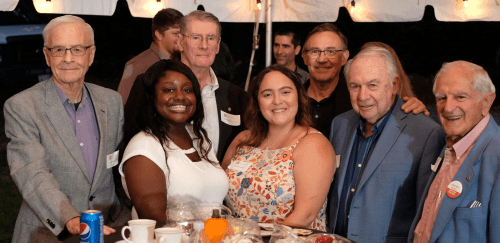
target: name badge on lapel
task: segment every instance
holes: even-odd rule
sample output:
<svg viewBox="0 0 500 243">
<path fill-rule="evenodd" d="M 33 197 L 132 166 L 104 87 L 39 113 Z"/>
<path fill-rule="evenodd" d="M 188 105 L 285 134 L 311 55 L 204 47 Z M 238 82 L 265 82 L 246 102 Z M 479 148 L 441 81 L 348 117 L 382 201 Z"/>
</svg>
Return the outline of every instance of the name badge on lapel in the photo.
<svg viewBox="0 0 500 243">
<path fill-rule="evenodd" d="M 234 126 L 240 126 L 241 124 L 240 115 L 235 115 L 228 113 L 225 112 L 221 110 L 221 118 L 222 122 L 223 122 L 229 125 Z"/>
<path fill-rule="evenodd" d="M 240 161 L 233 161 L 235 162 L 231 162 L 231 163 L 228 167 L 228 169 L 240 171 L 245 172 L 252 164 L 252 163 Z"/>
<path fill-rule="evenodd" d="M 118 164 L 118 160 L 119 150 L 116 151 L 106 156 L 106 163 L 107 169 L 109 169 L 117 165 Z"/>
</svg>

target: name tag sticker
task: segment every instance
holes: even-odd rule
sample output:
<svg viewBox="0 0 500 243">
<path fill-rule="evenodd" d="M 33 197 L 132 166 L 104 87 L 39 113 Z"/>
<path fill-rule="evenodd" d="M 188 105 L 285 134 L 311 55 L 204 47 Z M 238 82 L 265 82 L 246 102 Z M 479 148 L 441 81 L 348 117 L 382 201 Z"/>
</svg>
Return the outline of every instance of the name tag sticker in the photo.
<svg viewBox="0 0 500 243">
<path fill-rule="evenodd" d="M 241 124 L 241 122 L 240 115 L 235 115 L 228 113 L 225 112 L 221 110 L 221 118 L 222 122 L 226 123 L 227 124 L 233 126 L 240 126 Z"/>
<path fill-rule="evenodd" d="M 339 168 L 340 164 L 340 155 L 336 155 L 336 168 Z"/>
<path fill-rule="evenodd" d="M 233 161 L 235 162 L 231 162 L 231 163 L 228 167 L 228 169 L 240 171 L 244 172 L 244 171 L 248 170 L 248 169 L 252 164 L 248 162 L 238 161 Z"/>
<path fill-rule="evenodd" d="M 106 156 L 106 163 L 107 169 L 109 169 L 117 165 L 118 164 L 118 160 L 119 150 L 116 151 Z"/>
<path fill-rule="evenodd" d="M 442 158 L 438 157 L 435 164 L 431 165 L 431 169 L 433 172 L 437 172 L 437 170 L 442 160 Z"/>
</svg>

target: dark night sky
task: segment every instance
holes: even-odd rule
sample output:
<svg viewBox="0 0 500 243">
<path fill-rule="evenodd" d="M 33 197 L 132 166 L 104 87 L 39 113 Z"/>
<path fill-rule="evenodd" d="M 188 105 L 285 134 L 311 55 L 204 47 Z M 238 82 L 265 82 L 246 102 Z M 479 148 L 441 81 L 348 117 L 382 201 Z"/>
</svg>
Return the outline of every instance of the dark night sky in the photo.
<svg viewBox="0 0 500 243">
<path fill-rule="evenodd" d="M 489 73 L 495 85 L 500 83 L 500 22 L 440 22 L 435 19 L 433 7 L 427 6 L 423 19 L 418 22 L 392 23 L 379 22 L 375 23 L 357 23 L 352 21 L 346 9 L 341 9 L 336 24 L 349 40 L 349 48 L 352 58 L 363 44 L 369 41 L 380 41 L 390 45 L 396 50 L 406 71 L 412 80 L 417 96 L 426 103 L 433 104 L 433 98 L 431 92 L 432 78 L 443 62 L 463 59 L 483 66 Z M 106 87 L 117 88 L 125 62 L 149 47 L 151 40 L 150 27 L 151 19 L 132 17 L 125 0 L 119 0 L 114 16 L 81 16 L 94 28 L 97 50 L 95 62 L 88 72 L 88 79 L 98 83 L 102 81 Z M 253 23 L 223 23 L 223 30 L 222 39 L 229 47 L 235 61 L 235 76 L 233 82 L 243 85 L 248 71 L 248 65 L 250 57 Z M 28 23 L 45 23 L 60 15 L 35 13 L 31 0 L 21 0 L 14 12 L 0 12 L 0 25 Z M 264 67 L 265 57 L 265 25 L 261 24 L 259 29 L 261 37 L 260 48 L 255 55 L 256 65 L 254 69 L 256 73 Z M 309 31 L 320 23 L 273 23 L 273 31 L 287 25 L 293 25 L 302 35 L 302 41 Z M 302 58 L 298 57 L 297 62 L 303 66 Z M 497 99 L 496 104 L 500 104 Z"/>
</svg>

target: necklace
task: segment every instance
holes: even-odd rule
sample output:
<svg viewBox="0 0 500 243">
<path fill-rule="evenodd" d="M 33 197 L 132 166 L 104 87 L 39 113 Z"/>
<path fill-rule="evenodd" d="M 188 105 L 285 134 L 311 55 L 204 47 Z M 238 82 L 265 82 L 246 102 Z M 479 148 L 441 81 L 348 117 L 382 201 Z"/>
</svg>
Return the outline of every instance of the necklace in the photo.
<svg viewBox="0 0 500 243">
<path fill-rule="evenodd" d="M 295 125 L 294 123 L 294 126 L 286 133 L 282 136 L 275 142 L 272 144 L 267 146 L 264 152 L 266 155 L 269 149 L 269 147 L 270 147 L 274 146 L 277 142 L 282 141 L 283 138 L 287 136 L 285 135 L 288 135 L 293 129 L 294 131 Z"/>
</svg>

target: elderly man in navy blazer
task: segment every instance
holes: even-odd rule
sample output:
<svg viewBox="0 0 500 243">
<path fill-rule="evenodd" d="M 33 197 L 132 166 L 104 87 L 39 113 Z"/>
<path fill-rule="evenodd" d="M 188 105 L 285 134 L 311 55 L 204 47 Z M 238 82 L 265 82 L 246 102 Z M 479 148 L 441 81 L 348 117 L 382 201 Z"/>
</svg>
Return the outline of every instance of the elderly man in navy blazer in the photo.
<svg viewBox="0 0 500 243">
<path fill-rule="evenodd" d="M 489 113 L 491 107 L 496 96 L 494 86 L 486 71 L 478 65 L 463 61 L 445 63 L 436 76 L 433 89 L 436 98 L 437 110 L 441 123 L 447 135 L 446 140 L 447 144 L 433 167 L 433 172 L 427 186 L 411 231 L 408 242 L 449 242 L 500 242 L 500 129 Z"/>
<path fill-rule="evenodd" d="M 403 102 L 397 94 L 400 84 L 395 61 L 387 49 L 373 46 L 363 50 L 347 63 L 344 70 L 350 95 L 351 103 L 354 109 L 338 116 L 332 122 L 330 140 L 337 154 L 337 170 L 330 189 L 329 206 L 329 223 L 330 231 L 358 242 L 406 242 L 411 224 L 431 172 L 431 165 L 435 160 L 444 144 L 445 133 L 441 127 L 423 114 L 407 114 L 401 110 Z"/>
<path fill-rule="evenodd" d="M 47 64 L 51 69 L 53 74 L 51 78 L 13 96 L 4 104 L 5 132 L 10 141 L 7 146 L 7 159 L 12 177 L 22 195 L 23 199 L 14 230 L 13 242 L 57 242 L 72 234 L 76 235 L 80 233 L 80 214 L 86 210 L 93 209 L 102 211 L 105 225 L 123 225 L 130 216 L 130 211 L 121 205 L 115 192 L 115 186 L 111 167 L 118 162 L 116 148 L 122 137 L 123 107 L 120 95 L 115 91 L 84 82 L 85 74 L 93 61 L 96 49 L 91 26 L 79 17 L 66 15 L 54 19 L 48 23 L 43 32 L 44 42 L 44 52 Z M 104 234 L 114 233 L 114 229 L 104 226 Z"/>
</svg>

